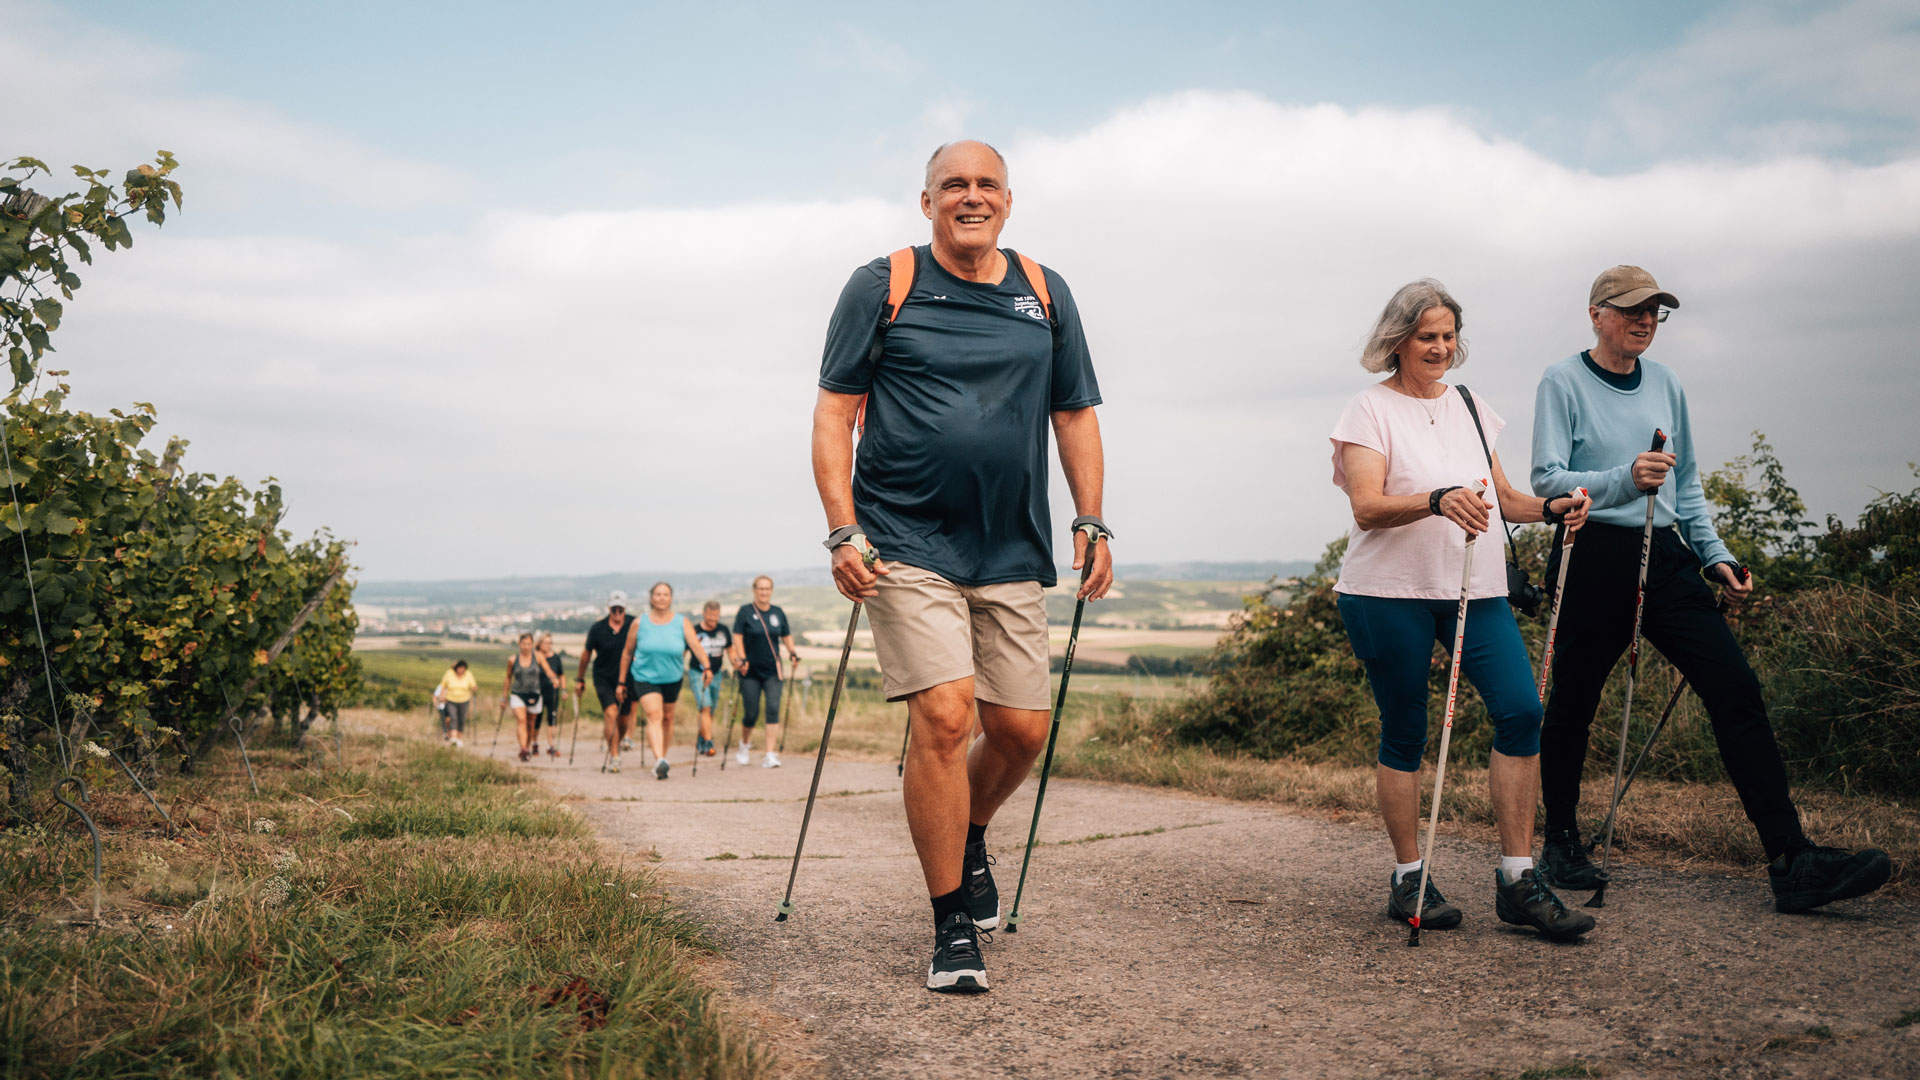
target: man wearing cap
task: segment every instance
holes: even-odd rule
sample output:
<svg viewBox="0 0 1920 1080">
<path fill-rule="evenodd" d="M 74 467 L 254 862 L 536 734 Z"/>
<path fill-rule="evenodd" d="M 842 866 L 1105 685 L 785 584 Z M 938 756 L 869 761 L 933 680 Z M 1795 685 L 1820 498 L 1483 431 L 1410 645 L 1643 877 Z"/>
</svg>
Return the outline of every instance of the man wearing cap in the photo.
<svg viewBox="0 0 1920 1080">
<path fill-rule="evenodd" d="M 1592 721 L 1610 671 L 1631 641 L 1647 496 L 1654 495 L 1654 531 L 1648 557 L 1641 630 L 1697 691 L 1709 715 L 1725 768 L 1765 848 L 1777 911 L 1800 911 L 1871 892 L 1889 879 L 1891 861 L 1877 848 L 1854 852 L 1814 845 L 1804 836 L 1756 677 L 1718 609 L 1701 570 L 1737 605 L 1753 588 L 1718 535 L 1702 487 L 1685 393 L 1673 370 L 1644 356 L 1677 300 L 1640 267 L 1619 265 L 1601 274 L 1591 286 L 1588 313 L 1596 340 L 1591 348 L 1549 367 L 1537 390 L 1530 483 L 1537 494 L 1586 487 L 1593 499 L 1591 515 L 1572 549 L 1558 626 L 1551 696 L 1545 706 L 1540 762 L 1546 833 L 1543 866 L 1551 884 L 1568 889 L 1597 888 L 1605 877 L 1586 855 L 1575 816 Z M 1656 429 L 1667 436 L 1664 451 L 1649 451 Z M 1555 579 L 1561 548 L 1556 544 L 1546 577 Z"/>
<path fill-rule="evenodd" d="M 998 926 L 1000 913 L 983 835 L 995 812 L 1027 776 L 1047 738 L 1049 705 L 1048 633 L 1043 591 L 1056 579 L 1047 491 L 1049 426 L 1079 514 L 1073 531 L 1073 567 L 1091 566 L 1078 595 L 1098 599 L 1112 583 L 1111 562 L 1101 513 L 1103 456 L 1095 408 L 1101 401 L 1077 307 L 1059 275 L 996 243 L 1013 205 L 1004 159 L 985 143 L 969 141 L 941 146 L 928 162 L 920 206 L 932 223 L 931 244 L 875 260 L 853 273 L 830 320 L 813 422 L 812 465 L 825 512 L 834 581 L 844 597 L 866 603 L 887 699 L 906 701 L 912 732 L 903 785 L 909 827 L 931 899 L 937 941 L 926 984 L 931 991 L 987 990 L 977 931 Z M 865 428 L 856 462 L 852 437 L 864 402 Z M 869 549 L 883 560 L 866 567 Z"/>
<path fill-rule="evenodd" d="M 596 693 L 603 710 L 608 759 L 606 771 L 620 772 L 620 752 L 625 747 L 632 728 L 636 699 L 628 684 L 628 671 L 621 661 L 634 626 L 626 611 L 627 595 L 616 589 L 608 598 L 608 616 L 593 624 L 587 634 L 576 677 L 576 693 L 584 693 L 586 675 L 591 663 Z"/>
</svg>

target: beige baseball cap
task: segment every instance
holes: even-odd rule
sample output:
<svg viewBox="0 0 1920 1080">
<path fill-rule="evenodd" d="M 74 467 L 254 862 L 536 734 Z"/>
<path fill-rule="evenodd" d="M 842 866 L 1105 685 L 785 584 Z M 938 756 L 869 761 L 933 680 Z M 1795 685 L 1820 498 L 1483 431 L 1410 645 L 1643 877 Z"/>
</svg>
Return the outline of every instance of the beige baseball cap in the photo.
<svg viewBox="0 0 1920 1080">
<path fill-rule="evenodd" d="M 1608 269 L 1594 280 L 1590 293 L 1590 305 L 1596 306 L 1605 303 L 1624 308 L 1636 307 L 1652 299 L 1669 308 L 1677 308 L 1680 304 L 1674 295 L 1661 289 L 1651 274 L 1640 267 L 1622 264 Z"/>
</svg>

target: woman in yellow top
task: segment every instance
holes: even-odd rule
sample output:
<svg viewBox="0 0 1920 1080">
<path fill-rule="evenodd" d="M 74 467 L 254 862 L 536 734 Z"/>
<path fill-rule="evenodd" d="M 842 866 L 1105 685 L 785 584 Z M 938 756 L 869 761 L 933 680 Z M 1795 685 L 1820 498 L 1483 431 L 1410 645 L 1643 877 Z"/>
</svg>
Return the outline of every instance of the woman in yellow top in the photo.
<svg viewBox="0 0 1920 1080">
<path fill-rule="evenodd" d="M 451 742 L 456 746 L 463 746 L 464 725 L 473 699 L 478 690 L 477 681 L 471 673 L 465 660 L 458 660 L 443 676 L 438 687 L 439 695 L 446 704 L 446 718 L 443 724 L 450 733 Z"/>
</svg>

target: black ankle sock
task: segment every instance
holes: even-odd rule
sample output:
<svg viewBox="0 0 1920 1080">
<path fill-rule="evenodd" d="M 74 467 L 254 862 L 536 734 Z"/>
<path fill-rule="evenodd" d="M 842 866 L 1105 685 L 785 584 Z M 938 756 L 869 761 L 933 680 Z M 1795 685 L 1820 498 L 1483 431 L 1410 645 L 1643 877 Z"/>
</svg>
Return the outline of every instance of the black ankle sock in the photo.
<svg viewBox="0 0 1920 1080">
<path fill-rule="evenodd" d="M 984 843 L 984 836 L 987 826 L 985 825 L 969 823 L 966 844 L 972 845 Z"/>
<path fill-rule="evenodd" d="M 949 893 L 931 898 L 936 930 L 955 912 L 967 912 L 967 904 L 963 894 L 965 888 L 957 888 Z"/>
</svg>

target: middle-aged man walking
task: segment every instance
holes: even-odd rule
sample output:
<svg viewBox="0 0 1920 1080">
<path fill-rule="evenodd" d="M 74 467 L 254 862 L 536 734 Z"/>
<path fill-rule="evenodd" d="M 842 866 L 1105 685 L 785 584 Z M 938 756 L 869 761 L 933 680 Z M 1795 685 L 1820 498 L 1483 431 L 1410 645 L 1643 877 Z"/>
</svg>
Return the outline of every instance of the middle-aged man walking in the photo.
<svg viewBox="0 0 1920 1080">
<path fill-rule="evenodd" d="M 1537 391 L 1531 485 L 1541 495 L 1585 486 L 1594 500 L 1590 519 L 1573 546 L 1558 627 L 1553 682 L 1542 729 L 1541 776 L 1546 819 L 1545 868 L 1552 883 L 1565 888 L 1596 888 L 1604 879 L 1582 845 L 1575 815 L 1592 722 L 1607 677 L 1632 636 L 1647 496 L 1654 496 L 1654 530 L 1646 575 L 1642 632 L 1695 688 L 1707 709 L 1724 765 L 1765 848 L 1777 911 L 1793 912 L 1868 893 L 1888 881 L 1891 860 L 1879 849 L 1847 850 L 1813 845 L 1804 835 L 1756 678 L 1701 576 L 1704 565 L 1736 604 L 1748 596 L 1754 583 L 1738 578 L 1735 561 L 1717 534 L 1703 490 L 1686 397 L 1673 370 L 1643 356 L 1677 300 L 1640 267 L 1621 265 L 1603 272 L 1591 286 L 1588 314 L 1596 336 L 1593 347 L 1549 367 Z M 1655 430 L 1667 434 L 1666 451 L 1648 451 Z M 1558 572 L 1559 546 L 1555 545 L 1548 581 Z"/>
<path fill-rule="evenodd" d="M 626 609 L 627 597 L 624 591 L 616 590 L 609 595 L 607 617 L 593 624 L 587 634 L 576 677 L 576 693 L 584 693 L 587 672 L 591 665 L 596 693 L 603 711 L 608 772 L 620 772 L 620 752 L 627 747 L 637 699 L 632 691 L 622 659 L 634 630 L 633 622 Z"/>
<path fill-rule="evenodd" d="M 1028 774 L 1047 737 L 1049 703 L 1048 638 L 1043 589 L 1056 583 L 1049 521 L 1047 429 L 1050 421 L 1077 512 L 1073 566 L 1093 561 L 1079 595 L 1098 599 L 1112 582 L 1102 511 L 1103 453 L 1095 407 L 1101 401 L 1077 308 L 1061 277 L 996 244 L 1013 205 L 1004 158 L 983 142 L 943 145 L 928 162 L 920 209 L 932 222 L 932 242 L 855 270 L 830 320 L 813 422 L 812 462 L 827 521 L 834 582 L 844 597 L 866 602 L 888 701 L 907 701 L 912 734 L 903 787 L 909 827 L 931 899 L 936 935 L 926 986 L 933 991 L 984 991 L 987 985 L 977 931 L 998 926 L 999 907 L 983 837 L 995 812 Z M 857 537 L 865 534 L 883 560 L 866 569 Z M 864 404 L 865 427 L 856 463 L 852 437 Z M 907 290 L 897 307 L 888 301 L 896 273 Z M 1099 529 L 1091 551 L 1080 523 Z"/>
</svg>

